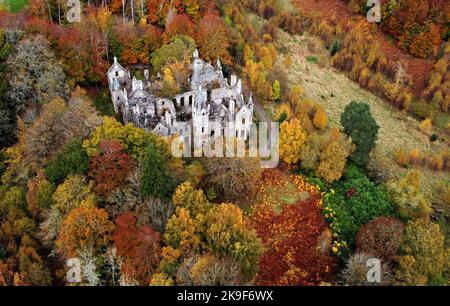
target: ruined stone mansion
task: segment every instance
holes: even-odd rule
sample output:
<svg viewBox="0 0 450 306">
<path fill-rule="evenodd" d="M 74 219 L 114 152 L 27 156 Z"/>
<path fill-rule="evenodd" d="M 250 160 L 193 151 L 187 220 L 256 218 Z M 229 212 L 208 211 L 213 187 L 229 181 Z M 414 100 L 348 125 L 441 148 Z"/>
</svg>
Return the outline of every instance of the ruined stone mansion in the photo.
<svg viewBox="0 0 450 306">
<path fill-rule="evenodd" d="M 214 67 L 211 63 L 207 63 L 199 57 L 198 51 L 194 50 L 191 66 L 192 75 L 189 81 L 190 91 L 182 93 L 170 98 L 164 98 L 156 97 L 153 93 L 153 83 L 150 79 L 148 70 L 144 70 L 144 80 L 132 79 L 129 71 L 120 65 L 116 58 L 107 73 L 108 81 L 115 112 L 122 115 L 125 124 L 131 122 L 136 126 L 162 136 L 179 135 L 186 141 L 191 141 L 195 144 L 202 144 L 209 139 L 219 137 L 236 137 L 240 139 L 247 139 L 249 134 L 253 116 L 253 104 L 251 94 L 247 102 L 244 100 L 241 81 L 233 74 L 229 81 L 224 77 L 220 60 L 219 59 Z"/>
</svg>

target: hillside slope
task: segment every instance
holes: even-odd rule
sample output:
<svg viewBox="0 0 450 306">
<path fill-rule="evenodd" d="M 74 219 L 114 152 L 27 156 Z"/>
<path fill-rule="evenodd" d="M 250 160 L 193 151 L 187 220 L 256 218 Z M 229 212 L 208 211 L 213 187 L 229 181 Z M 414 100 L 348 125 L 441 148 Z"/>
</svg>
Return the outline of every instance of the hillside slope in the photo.
<svg viewBox="0 0 450 306">
<path fill-rule="evenodd" d="M 375 159 L 381 170 L 385 172 L 391 178 L 396 177 L 407 171 L 396 164 L 394 158 L 396 151 L 403 149 L 407 150 L 418 149 L 422 152 L 427 151 L 438 151 L 449 146 L 441 139 L 435 142 L 430 142 L 429 137 L 421 132 L 419 128 L 420 122 L 392 107 L 380 98 L 372 94 L 332 67 L 329 52 L 322 45 L 319 39 L 307 34 L 292 36 L 280 30 L 278 37 L 277 46 L 281 53 L 279 60 L 283 61 L 286 56 L 291 56 L 293 65 L 289 68 L 288 78 L 289 86 L 301 83 L 306 97 L 324 105 L 331 123 L 338 125 L 340 116 L 347 104 L 354 100 L 361 101 L 368 103 L 375 118 L 380 127 L 376 149 L 373 154 Z M 433 191 L 442 180 L 448 179 L 448 174 L 422 168 L 424 175 L 424 182 L 429 191 Z M 318 58 L 318 64 L 307 60 L 310 55 Z"/>
</svg>

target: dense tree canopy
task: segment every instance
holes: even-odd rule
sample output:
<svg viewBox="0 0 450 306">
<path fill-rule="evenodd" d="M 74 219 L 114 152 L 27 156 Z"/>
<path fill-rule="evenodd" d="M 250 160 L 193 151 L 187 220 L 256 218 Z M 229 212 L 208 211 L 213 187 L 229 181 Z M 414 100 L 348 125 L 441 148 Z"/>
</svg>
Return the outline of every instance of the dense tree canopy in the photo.
<svg viewBox="0 0 450 306">
<path fill-rule="evenodd" d="M 390 201 L 386 191 L 379 188 L 364 175 L 352 167 L 346 171 L 346 180 L 336 184 L 336 188 L 325 196 L 325 217 L 330 221 L 332 230 L 350 246 L 353 243 L 360 226 L 379 216 L 392 216 L 395 212 L 393 204 Z"/>
<path fill-rule="evenodd" d="M 144 197 L 148 197 L 152 196 L 167 199 L 171 198 L 175 185 L 174 179 L 168 170 L 165 157 L 154 144 L 149 144 L 146 149 L 145 156 L 142 163 L 143 167 L 143 171 L 141 179 L 141 192 Z"/>
<path fill-rule="evenodd" d="M 172 38 L 170 43 L 163 46 L 152 53 L 152 57 L 151 61 L 154 71 L 160 71 L 165 66 L 169 64 L 177 61 L 182 62 L 186 59 L 191 57 L 196 47 L 195 41 L 191 38 L 187 36 L 176 36 Z"/>
<path fill-rule="evenodd" d="M 105 210 L 95 207 L 91 201 L 84 201 L 79 207 L 72 210 L 63 221 L 56 243 L 56 249 L 68 258 L 79 255 L 79 252 L 86 248 L 94 250 L 99 250 L 107 245 L 110 239 L 114 228 L 112 223 L 108 220 L 108 216 Z"/>
<path fill-rule="evenodd" d="M 367 285 L 368 259 L 381 259 L 381 285 L 447 285 L 449 276 L 448 221 L 449 185 L 444 174 L 450 163 L 448 147 L 449 71 L 450 48 L 447 30 L 447 1 L 381 1 L 383 21 L 373 25 L 353 13 L 365 13 L 368 8 L 365 0 L 333 1 L 341 14 L 336 17 L 324 4 L 328 1 L 234 0 L 209 1 L 199 0 L 83 0 L 81 22 L 67 22 L 70 6 L 60 0 L 10 1 L 14 11 L 0 10 L 0 285 L 68 285 L 66 259 L 74 257 L 81 259 L 81 285 L 160 285 L 164 286 L 253 285 Z M 145 90 L 151 93 L 149 99 L 168 98 L 192 90 L 190 85 L 192 54 L 197 47 L 201 58 L 215 66 L 220 59 L 225 80 L 229 83 L 232 69 L 241 78 L 245 102 L 251 90 L 254 98 L 254 122 L 277 120 L 280 124 L 280 164 L 276 169 L 262 170 L 260 158 L 175 158 L 169 150 L 173 137 L 165 137 L 123 122 L 114 111 L 105 75 L 114 57 L 138 79 L 144 80 L 144 70 L 151 71 Z M 214 99 L 210 115 L 218 109 L 226 115 L 232 112 L 228 100 Z M 403 111 L 402 115 L 378 106 L 382 99 Z M 215 97 L 217 83 L 201 87 Z M 362 88 L 346 85 L 346 76 Z M 422 121 L 408 120 L 409 112 Z M 364 96 L 365 102 L 349 102 Z M 132 84 L 124 84 L 129 95 Z"/>
<path fill-rule="evenodd" d="M 74 139 L 65 145 L 60 153 L 59 153 L 47 163 L 45 170 L 45 174 L 52 183 L 58 184 L 62 183 L 68 175 L 73 174 L 82 174 L 86 172 L 88 168 L 89 162 L 88 156 L 82 147 L 82 143 L 78 139 Z"/>
<path fill-rule="evenodd" d="M 433 283 L 439 283 L 443 281 L 442 277 L 444 272 L 448 271 L 449 267 L 449 258 L 450 254 L 449 250 L 444 247 L 444 236 L 438 224 L 434 224 L 425 220 L 416 220 L 418 221 L 409 222 L 406 227 L 403 242 L 400 249 L 399 265 L 395 275 L 397 284 L 406 285 L 421 285 Z"/>
<path fill-rule="evenodd" d="M 261 238 L 266 249 L 259 262 L 259 271 L 256 277 L 256 284 L 261 285 L 317 285 L 331 280 L 335 266 L 335 261 L 328 253 L 331 247 L 330 233 L 315 199 L 287 206 L 279 214 L 262 207 L 258 208 L 252 215 L 252 224 Z"/>
</svg>

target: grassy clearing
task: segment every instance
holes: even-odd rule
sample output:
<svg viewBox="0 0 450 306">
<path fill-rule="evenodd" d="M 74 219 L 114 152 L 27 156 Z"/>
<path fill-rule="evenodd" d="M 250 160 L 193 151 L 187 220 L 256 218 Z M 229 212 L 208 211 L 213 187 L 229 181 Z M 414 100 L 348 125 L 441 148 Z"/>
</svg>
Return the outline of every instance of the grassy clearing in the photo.
<svg viewBox="0 0 450 306">
<path fill-rule="evenodd" d="M 22 10 L 28 2 L 28 0 L 3 0 L 5 1 L 0 1 L 0 6 L 5 7 L 9 12 L 16 13 Z"/>
<path fill-rule="evenodd" d="M 271 208 L 274 212 L 278 213 L 281 212 L 282 208 L 287 205 L 293 205 L 310 197 L 310 193 L 306 191 L 301 191 L 295 183 L 292 175 L 290 175 L 289 171 L 283 171 L 279 169 L 271 169 L 264 172 L 263 176 L 258 184 L 257 190 L 255 195 L 247 206 L 251 207 L 254 205 L 266 205 Z"/>
</svg>

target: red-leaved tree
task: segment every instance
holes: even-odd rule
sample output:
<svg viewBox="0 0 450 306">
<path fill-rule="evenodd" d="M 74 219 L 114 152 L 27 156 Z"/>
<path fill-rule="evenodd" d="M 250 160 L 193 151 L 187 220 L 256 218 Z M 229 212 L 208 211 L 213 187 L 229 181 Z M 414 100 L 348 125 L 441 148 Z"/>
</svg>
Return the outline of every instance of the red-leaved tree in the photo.
<svg viewBox="0 0 450 306">
<path fill-rule="evenodd" d="M 161 238 L 160 234 L 147 225 L 139 227 L 136 224 L 136 217 L 131 213 L 125 213 L 116 217 L 116 228 L 113 235 L 114 244 L 119 254 L 123 257 L 124 261 L 122 267 L 122 272 L 135 279 L 143 285 L 147 285 L 152 275 L 155 271 L 161 259 L 161 249 L 160 244 Z"/>
<path fill-rule="evenodd" d="M 99 145 L 100 149 L 100 153 L 92 158 L 90 162 L 89 176 L 95 180 L 95 191 L 98 195 L 105 196 L 111 191 L 120 186 L 124 183 L 130 170 L 133 168 L 134 164 L 133 160 L 126 152 L 122 144 L 117 141 L 110 141 L 102 140 Z"/>
<path fill-rule="evenodd" d="M 194 24 L 191 19 L 187 14 L 177 14 L 169 24 L 166 24 L 166 29 L 163 36 L 165 44 L 166 43 L 168 43 L 173 36 L 180 35 L 186 35 L 191 37 L 195 37 L 195 31 Z"/>
</svg>

